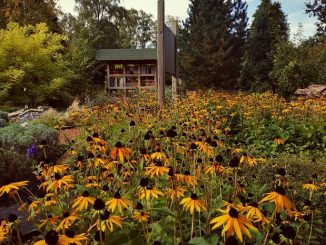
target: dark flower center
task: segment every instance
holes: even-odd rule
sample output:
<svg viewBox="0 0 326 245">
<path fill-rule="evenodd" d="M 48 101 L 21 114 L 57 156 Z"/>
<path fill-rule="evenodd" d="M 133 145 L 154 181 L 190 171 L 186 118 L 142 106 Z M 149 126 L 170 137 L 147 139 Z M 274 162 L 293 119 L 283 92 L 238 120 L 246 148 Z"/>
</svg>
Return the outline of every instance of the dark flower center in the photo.
<svg viewBox="0 0 326 245">
<path fill-rule="evenodd" d="M 281 227 L 282 233 L 286 238 L 290 239 L 294 239 L 296 236 L 296 232 L 294 228 L 290 226 L 283 226 L 285 227 Z"/>
<path fill-rule="evenodd" d="M 114 195 L 115 200 L 116 199 L 120 199 L 121 197 L 120 193 L 118 192 L 117 191 Z"/>
<path fill-rule="evenodd" d="M 304 202 L 304 205 L 307 206 L 311 206 L 312 204 L 312 202 L 308 199 L 307 198 Z"/>
<path fill-rule="evenodd" d="M 192 143 L 191 142 L 190 149 L 194 150 L 197 149 L 198 146 L 196 145 L 198 144 Z"/>
<path fill-rule="evenodd" d="M 70 216 L 69 212 L 65 212 L 63 215 L 64 218 L 66 218 Z"/>
<path fill-rule="evenodd" d="M 192 200 L 197 200 L 198 198 L 196 194 L 194 193 L 192 193 L 191 196 L 190 196 Z"/>
<path fill-rule="evenodd" d="M 227 238 L 225 244 L 226 245 L 238 245 L 238 241 L 237 240 L 234 236 L 231 236 Z"/>
<path fill-rule="evenodd" d="M 184 175 L 189 176 L 190 175 L 190 171 L 186 171 L 185 170 Z"/>
<path fill-rule="evenodd" d="M 10 222 L 15 222 L 17 219 L 18 218 L 16 214 L 11 213 L 10 215 L 9 213 L 8 220 Z"/>
<path fill-rule="evenodd" d="M 231 207 L 229 211 L 229 215 L 233 218 L 238 218 L 238 211 L 236 209 Z"/>
<path fill-rule="evenodd" d="M 107 210 L 105 210 L 103 214 L 100 215 L 101 220 L 107 220 L 110 216 L 110 212 Z"/>
<path fill-rule="evenodd" d="M 149 190 L 153 190 L 153 187 L 151 186 L 147 186 L 146 189 Z"/>
<path fill-rule="evenodd" d="M 105 204 L 103 200 L 101 199 L 97 199 L 94 201 L 94 205 L 93 206 L 95 210 L 103 210 L 105 208 Z"/>
<path fill-rule="evenodd" d="M 84 197 L 88 197 L 89 195 L 88 191 L 84 191 L 82 195 Z"/>
<path fill-rule="evenodd" d="M 75 232 L 72 230 L 70 229 L 65 231 L 65 235 L 70 238 L 73 238 L 75 236 Z"/>
<path fill-rule="evenodd" d="M 115 145 L 116 148 L 122 148 L 123 147 L 121 142 L 118 141 Z"/>
<path fill-rule="evenodd" d="M 284 168 L 280 168 L 277 170 L 277 174 L 283 176 L 287 175 L 286 174 L 286 170 Z"/>
<path fill-rule="evenodd" d="M 110 189 L 108 185 L 104 185 L 103 187 L 103 191 L 109 191 Z"/>
<path fill-rule="evenodd" d="M 272 237 L 272 241 L 276 244 L 279 244 L 281 241 L 280 234 L 279 233 L 275 233 Z"/>
<path fill-rule="evenodd" d="M 56 173 L 55 174 L 54 178 L 55 176 L 55 180 L 60 180 L 62 178 L 60 174 Z"/>
<path fill-rule="evenodd" d="M 285 194 L 285 189 L 283 187 L 279 186 L 274 190 L 277 192 L 277 193 L 284 196 Z"/>
<path fill-rule="evenodd" d="M 89 142 L 93 141 L 92 137 L 90 136 L 87 137 L 87 142 Z"/>
<path fill-rule="evenodd" d="M 256 202 L 251 202 L 253 203 L 248 204 L 253 207 L 258 208 L 258 203 Z"/>
<path fill-rule="evenodd" d="M 232 158 L 229 164 L 230 167 L 234 168 L 238 167 L 240 162 L 238 157 L 233 157 L 235 158 Z"/>
<path fill-rule="evenodd" d="M 140 186 L 142 187 L 146 187 L 149 183 L 149 179 L 147 178 L 142 178 L 140 181 Z"/>
<path fill-rule="evenodd" d="M 162 161 L 157 161 L 155 165 L 158 167 L 162 167 L 163 165 Z"/>
<path fill-rule="evenodd" d="M 172 177 L 174 174 L 173 167 L 171 166 L 169 166 L 169 169 L 168 176 Z"/>
<path fill-rule="evenodd" d="M 50 230 L 50 231 L 46 233 L 45 238 L 45 242 L 49 245 L 53 245 L 57 244 L 58 240 L 59 240 L 59 236 L 57 232 L 54 230 Z"/>
<path fill-rule="evenodd" d="M 222 163 L 223 161 L 224 160 L 222 155 L 217 155 L 215 159 L 218 163 Z"/>
<path fill-rule="evenodd" d="M 317 179 L 318 176 L 317 173 L 314 173 L 310 176 L 313 178 Z"/>
<path fill-rule="evenodd" d="M 142 204 L 138 202 L 136 206 L 137 211 L 138 210 L 142 210 L 143 209 L 143 205 Z"/>
<path fill-rule="evenodd" d="M 94 138 L 99 138 L 99 134 L 95 132 L 93 135 Z"/>
<path fill-rule="evenodd" d="M 144 155 L 145 154 L 147 154 L 147 150 L 145 148 L 141 148 L 140 151 L 140 153 Z"/>
<path fill-rule="evenodd" d="M 84 157 L 82 156 L 78 156 L 77 161 L 83 161 L 84 159 Z"/>
</svg>

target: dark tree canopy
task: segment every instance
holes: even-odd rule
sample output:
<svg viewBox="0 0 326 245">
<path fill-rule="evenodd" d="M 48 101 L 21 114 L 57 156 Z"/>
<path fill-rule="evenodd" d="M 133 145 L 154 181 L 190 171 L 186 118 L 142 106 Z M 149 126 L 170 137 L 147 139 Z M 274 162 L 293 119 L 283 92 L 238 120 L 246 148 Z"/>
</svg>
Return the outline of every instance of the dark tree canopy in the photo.
<svg viewBox="0 0 326 245">
<path fill-rule="evenodd" d="M 60 32 L 61 30 L 59 23 L 59 17 L 62 13 L 57 7 L 57 0 L 23 0 L 19 1 L 15 0 L 0 0 L 0 28 L 5 28 L 9 22 L 16 22 L 22 25 L 29 24 L 34 25 L 42 22 L 46 23 L 52 32 Z"/>
<path fill-rule="evenodd" d="M 311 0 L 306 3 L 306 12 L 313 16 L 317 17 L 318 21 L 316 24 L 317 28 L 317 31 L 319 35 L 325 35 L 326 33 L 326 0 Z"/>
<path fill-rule="evenodd" d="M 181 31 L 180 44 L 180 67 L 183 78 L 187 81 L 189 86 L 209 86 L 229 88 L 236 86 L 236 81 L 239 75 L 239 66 L 244 47 L 247 31 L 247 5 L 241 0 L 230 1 L 218 0 L 191 0 L 188 12 L 189 16 L 183 24 L 185 24 Z"/>
<path fill-rule="evenodd" d="M 289 36 L 289 29 L 286 17 L 282 10 L 279 2 L 272 3 L 271 0 L 262 0 L 255 13 L 253 22 L 249 30 L 247 48 L 243 63 L 243 86 L 246 88 L 250 88 L 256 90 L 260 90 L 273 89 L 273 82 L 270 80 L 269 75 L 273 68 L 273 55 L 277 43 L 283 40 L 288 40 Z"/>
</svg>

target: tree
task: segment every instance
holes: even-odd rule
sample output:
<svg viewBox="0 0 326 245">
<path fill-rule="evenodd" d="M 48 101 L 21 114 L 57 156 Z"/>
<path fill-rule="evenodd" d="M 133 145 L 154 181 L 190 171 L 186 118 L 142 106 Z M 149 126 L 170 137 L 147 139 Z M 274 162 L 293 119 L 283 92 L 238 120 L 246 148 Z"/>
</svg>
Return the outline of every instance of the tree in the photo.
<svg viewBox="0 0 326 245">
<path fill-rule="evenodd" d="M 29 24 L 34 25 L 42 22 L 46 23 L 49 28 L 51 32 L 60 32 L 61 30 L 58 16 L 59 17 L 62 13 L 57 7 L 57 0 L 2 0 L 0 3 L 0 28 L 5 28 L 9 22 L 16 22 L 22 25 Z"/>
<path fill-rule="evenodd" d="M 67 64 L 63 58 L 62 51 L 64 48 L 62 44 L 66 37 L 59 34 L 51 33 L 45 23 L 38 24 L 34 26 L 29 25 L 19 26 L 19 24 L 10 22 L 5 29 L 0 30 L 0 104 L 25 105 L 49 104 L 53 106 L 67 106 L 70 102 L 69 88 L 71 79 L 74 75 L 72 71 L 66 68 Z"/>
<path fill-rule="evenodd" d="M 246 53 L 243 62 L 242 75 L 243 73 L 243 87 L 258 90 L 276 89 L 271 78 L 270 80 L 269 74 L 273 68 L 273 55 L 276 45 L 281 41 L 287 41 L 289 37 L 289 30 L 286 17 L 282 10 L 279 2 L 272 3 L 271 0 L 262 0 L 255 13 L 253 22 L 249 30 L 248 40 Z"/>
<path fill-rule="evenodd" d="M 188 12 L 189 16 L 183 24 L 183 28 L 180 31 L 181 36 L 180 41 L 180 71 L 182 78 L 186 80 L 190 86 L 212 86 L 228 88 L 235 86 L 238 77 L 240 60 L 239 59 L 242 55 L 246 34 L 247 22 L 246 11 L 247 5 L 240 0 L 229 1 L 219 0 L 191 0 Z"/>
<path fill-rule="evenodd" d="M 318 35 L 325 35 L 326 33 L 326 0 L 315 0 L 311 1 L 311 0 L 310 1 L 306 3 L 306 13 L 308 13 L 313 16 L 317 17 L 318 21 L 316 24 L 317 28 Z"/>
</svg>

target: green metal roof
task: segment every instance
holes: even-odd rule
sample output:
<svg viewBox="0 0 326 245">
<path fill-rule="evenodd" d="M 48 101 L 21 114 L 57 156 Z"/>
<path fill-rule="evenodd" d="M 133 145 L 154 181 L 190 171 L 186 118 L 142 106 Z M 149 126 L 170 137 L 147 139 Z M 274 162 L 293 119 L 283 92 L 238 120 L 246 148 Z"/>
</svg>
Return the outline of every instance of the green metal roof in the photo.
<svg viewBox="0 0 326 245">
<path fill-rule="evenodd" d="M 156 60 L 157 58 L 157 53 L 156 49 L 99 49 L 97 53 L 96 60 L 99 61 L 128 61 L 133 60 L 131 61 L 142 60 Z"/>
</svg>

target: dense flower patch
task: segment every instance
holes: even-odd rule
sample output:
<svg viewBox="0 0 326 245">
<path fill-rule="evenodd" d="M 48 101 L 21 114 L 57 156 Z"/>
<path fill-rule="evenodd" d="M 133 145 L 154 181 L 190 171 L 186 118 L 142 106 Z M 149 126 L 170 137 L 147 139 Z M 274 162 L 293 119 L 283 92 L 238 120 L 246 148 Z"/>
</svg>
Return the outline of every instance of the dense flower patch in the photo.
<svg viewBox="0 0 326 245">
<path fill-rule="evenodd" d="M 304 241 L 314 245 L 326 232 L 318 227 L 325 224 L 322 208 L 326 189 L 325 169 L 318 171 L 319 159 L 325 156 L 325 133 L 326 99 L 301 100 L 287 102 L 271 94 L 259 94 L 255 95 L 235 94 L 208 91 L 191 93 L 159 111 L 154 94 L 142 94 L 107 104 L 74 112 L 71 120 L 82 126 L 80 138 L 72 142 L 62 161 L 55 163 L 44 161 L 35 166 L 34 173 L 39 182 L 40 192 L 38 196 L 32 196 L 28 202 L 23 202 L 18 192 L 26 190 L 27 182 L 13 183 L 0 187 L 0 196 L 8 194 L 18 202 L 41 233 L 35 240 L 36 244 L 123 244 L 128 242 L 135 244 L 300 244 Z M 264 173 L 276 156 L 294 154 L 309 157 L 315 164 L 316 173 L 311 176 L 304 172 L 304 182 L 293 185 L 287 171 L 292 167 L 285 161 L 273 166 L 273 173 Z M 1 221 L 0 241 L 5 242 L 19 233 L 19 219 Z M 263 178 L 272 174 L 272 180 Z"/>
</svg>

